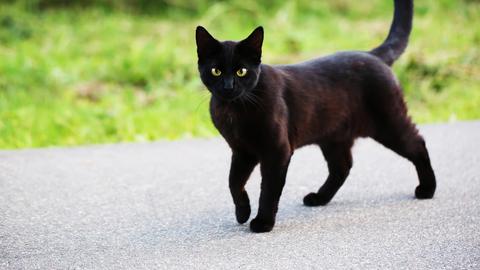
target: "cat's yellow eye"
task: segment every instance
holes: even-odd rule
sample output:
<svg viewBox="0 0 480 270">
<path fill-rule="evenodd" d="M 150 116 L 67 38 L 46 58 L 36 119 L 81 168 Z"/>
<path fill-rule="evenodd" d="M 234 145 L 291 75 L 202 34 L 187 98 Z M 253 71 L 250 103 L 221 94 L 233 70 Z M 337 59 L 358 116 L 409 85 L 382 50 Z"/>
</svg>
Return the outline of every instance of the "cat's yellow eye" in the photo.
<svg viewBox="0 0 480 270">
<path fill-rule="evenodd" d="M 236 75 L 239 77 L 243 77 L 247 74 L 247 70 L 246 68 L 242 68 L 236 71 Z"/>
<path fill-rule="evenodd" d="M 212 67 L 211 72 L 212 75 L 217 77 L 221 75 L 222 72 L 218 69 L 217 68 L 213 68 Z"/>
</svg>

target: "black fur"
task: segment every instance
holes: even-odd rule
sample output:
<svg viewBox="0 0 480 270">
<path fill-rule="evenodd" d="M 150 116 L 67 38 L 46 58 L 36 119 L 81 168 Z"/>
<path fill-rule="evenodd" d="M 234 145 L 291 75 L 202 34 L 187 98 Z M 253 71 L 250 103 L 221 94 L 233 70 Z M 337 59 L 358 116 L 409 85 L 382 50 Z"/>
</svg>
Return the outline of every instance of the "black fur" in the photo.
<svg viewBox="0 0 480 270">
<path fill-rule="evenodd" d="M 413 0 L 399 0 L 394 2 L 395 8 L 393 21 L 388 35 L 385 41 L 378 47 L 369 52 L 384 60 L 383 61 L 390 66 L 397 60 L 406 48 L 408 43 L 408 39 L 412 28 L 413 12 Z"/>
<path fill-rule="evenodd" d="M 262 180 L 258 214 L 249 224 L 253 232 L 267 232 L 273 228 L 276 214 L 290 159 L 295 149 L 308 144 L 319 144 L 328 165 L 329 176 L 319 190 L 304 197 L 304 204 L 308 206 L 326 205 L 346 180 L 352 165 L 351 148 L 356 137 L 370 137 L 409 160 L 415 165 L 420 183 L 414 192 L 418 199 L 433 198 L 436 182 L 424 141 L 408 116 L 400 85 L 389 67 L 400 55 L 406 47 L 411 27 L 413 4 L 411 0 L 395 0 L 395 15 L 389 35 L 384 43 L 370 52 L 343 52 L 294 65 L 271 66 L 260 63 L 263 38 L 263 28 L 259 27 L 247 38 L 239 42 L 229 41 L 221 42 L 216 40 L 202 27 L 198 27 L 196 33 L 199 72 L 203 82 L 211 93 L 210 110 L 213 123 L 232 149 L 232 158 L 229 179 L 229 186 L 236 209 L 237 222 L 242 223 L 247 222 L 251 211 L 248 195 L 244 187 L 254 167 L 260 162 Z M 244 77 L 237 76 L 236 71 L 243 68 L 248 70 Z M 223 72 L 218 76 L 212 75 L 212 67 Z"/>
</svg>

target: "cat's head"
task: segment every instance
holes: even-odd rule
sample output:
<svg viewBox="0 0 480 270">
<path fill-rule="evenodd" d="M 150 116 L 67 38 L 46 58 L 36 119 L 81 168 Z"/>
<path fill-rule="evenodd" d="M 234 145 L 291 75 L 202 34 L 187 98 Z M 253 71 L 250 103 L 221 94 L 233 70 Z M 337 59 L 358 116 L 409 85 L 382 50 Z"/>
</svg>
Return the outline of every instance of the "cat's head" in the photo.
<svg viewBox="0 0 480 270">
<path fill-rule="evenodd" d="M 198 66 L 201 78 L 204 84 L 213 95 L 222 100 L 234 100 L 240 98 L 246 93 L 254 88 L 257 84 L 260 73 L 260 68 L 263 38 L 263 27 L 256 28 L 246 39 L 237 42 L 233 41 L 228 41 L 220 42 L 210 35 L 205 28 L 198 26 L 196 30 L 196 39 L 198 59 Z"/>
</svg>

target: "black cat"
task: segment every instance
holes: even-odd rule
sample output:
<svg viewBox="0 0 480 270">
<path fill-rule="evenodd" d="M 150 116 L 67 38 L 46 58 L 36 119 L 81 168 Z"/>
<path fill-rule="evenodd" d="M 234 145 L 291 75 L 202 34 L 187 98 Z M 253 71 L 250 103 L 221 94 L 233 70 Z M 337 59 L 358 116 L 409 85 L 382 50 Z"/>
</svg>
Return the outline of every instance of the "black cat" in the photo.
<svg viewBox="0 0 480 270">
<path fill-rule="evenodd" d="M 236 209 L 236 218 L 239 223 L 247 222 L 251 212 L 249 199 L 244 187 L 254 167 L 259 163 L 262 177 L 258 214 L 250 223 L 250 229 L 254 232 L 267 232 L 272 230 L 290 159 L 295 149 L 310 144 L 319 145 L 328 164 L 329 176 L 317 192 L 306 195 L 302 201 L 308 206 L 326 205 L 346 180 L 352 165 L 351 148 L 356 137 L 370 137 L 409 160 L 415 165 L 420 183 L 414 192 L 418 199 L 433 198 L 436 182 L 424 140 L 407 114 L 407 110 L 402 94 L 402 90 L 390 67 L 406 48 L 411 30 L 413 11 L 413 0 L 394 0 L 395 12 L 389 35 L 382 45 L 368 52 L 343 52 L 293 65 L 270 66 L 261 63 L 263 28 L 258 26 L 246 39 L 239 42 L 229 41 L 219 42 L 200 26 L 196 30 L 196 39 L 199 71 L 202 81 L 211 93 L 210 110 L 213 123 L 232 149 L 232 156 L 229 180 L 229 186 Z"/>
</svg>

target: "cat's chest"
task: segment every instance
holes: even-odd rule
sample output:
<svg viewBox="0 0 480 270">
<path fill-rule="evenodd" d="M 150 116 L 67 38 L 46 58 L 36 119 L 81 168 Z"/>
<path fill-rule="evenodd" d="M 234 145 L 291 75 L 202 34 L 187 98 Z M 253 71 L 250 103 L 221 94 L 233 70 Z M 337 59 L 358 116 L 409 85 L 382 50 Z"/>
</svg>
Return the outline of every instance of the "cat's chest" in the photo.
<svg viewBox="0 0 480 270">
<path fill-rule="evenodd" d="M 215 126 L 231 146 L 238 147 L 253 147 L 261 141 L 264 136 L 261 134 L 265 133 L 265 127 L 264 120 L 261 116 L 247 112 L 236 111 L 226 108 L 216 108 L 211 111 L 212 120 Z"/>
</svg>

